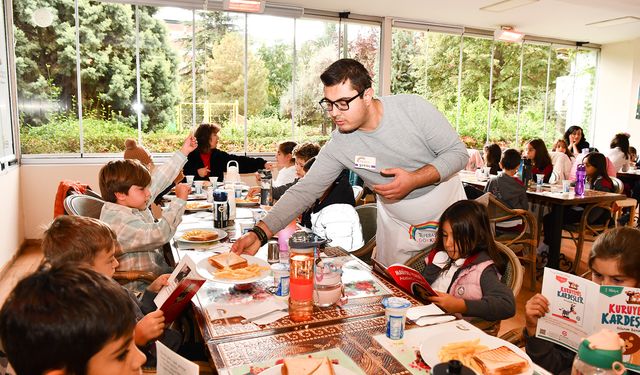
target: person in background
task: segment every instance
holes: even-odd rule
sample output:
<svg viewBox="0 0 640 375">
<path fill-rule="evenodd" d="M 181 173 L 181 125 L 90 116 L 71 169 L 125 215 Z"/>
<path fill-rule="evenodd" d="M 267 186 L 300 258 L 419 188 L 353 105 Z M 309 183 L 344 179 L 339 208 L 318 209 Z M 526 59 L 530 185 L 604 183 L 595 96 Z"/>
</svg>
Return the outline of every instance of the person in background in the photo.
<svg viewBox="0 0 640 375">
<path fill-rule="evenodd" d="M 629 227 L 617 227 L 599 235 L 593 244 L 589 257 L 588 266 L 591 273 L 591 280 L 599 285 L 631 287 L 636 288 L 640 287 L 640 253 L 637 249 L 640 238 L 640 231 Z M 571 373 L 572 365 L 576 352 L 546 340 L 535 337 L 538 321 L 542 317 L 549 313 L 549 300 L 543 295 L 538 293 L 526 302 L 525 309 L 525 320 L 526 324 L 524 329 L 525 347 L 526 352 L 534 362 L 553 374 L 566 375 Z"/>
<path fill-rule="evenodd" d="M 638 166 L 638 156 L 636 148 L 632 146 L 630 146 L 629 149 L 629 168 L 634 169 Z"/>
<path fill-rule="evenodd" d="M 558 152 L 566 155 L 571 160 L 575 158 L 575 157 L 570 151 L 564 139 L 558 139 L 554 144 L 552 150 L 554 152 Z"/>
<path fill-rule="evenodd" d="M 629 135 L 622 133 L 617 133 L 613 138 L 610 143 L 610 149 L 606 155 L 613 165 L 616 172 L 619 171 L 626 172 L 629 167 Z"/>
<path fill-rule="evenodd" d="M 606 162 L 606 158 L 603 154 L 596 152 L 590 152 L 583 160 L 586 170 L 586 182 L 590 184 L 592 190 L 608 192 L 613 192 L 614 188 L 613 183 L 607 173 Z M 550 213 L 543 216 L 544 240 L 539 244 L 538 253 L 547 252 L 549 248 L 548 244 L 552 242 L 551 234 L 553 233 L 551 227 L 553 224 L 553 214 Z M 563 223 L 568 224 L 579 222 L 584 211 L 583 206 L 564 206 Z M 588 219 L 589 223 L 596 223 L 603 222 L 609 219 L 610 212 L 600 208 L 595 208 L 591 211 Z"/>
<path fill-rule="evenodd" d="M 491 178 L 485 187 L 484 191 L 491 193 L 508 206 L 513 209 L 521 209 L 528 210 L 528 201 L 524 184 L 516 175 L 521 161 L 519 152 L 514 149 L 506 149 L 503 154 L 500 163 L 503 173 L 496 177 Z"/>
<path fill-rule="evenodd" d="M 568 149 L 566 142 L 562 139 L 558 139 L 554 144 L 553 151 L 549 153 L 553 166 L 553 172 L 555 172 L 557 176 L 555 183 L 559 183 L 563 180 L 571 180 L 571 171 L 574 160 L 576 159 L 573 155 Z"/>
<path fill-rule="evenodd" d="M 484 156 L 483 154 L 484 159 L 485 167 L 490 167 L 490 175 L 497 175 L 500 170 L 501 172 L 500 162 L 502 151 L 499 145 L 494 143 L 492 144 L 488 144 L 484 146 Z"/>
<path fill-rule="evenodd" d="M 354 208 L 355 202 L 353 190 L 349 182 L 348 170 L 344 170 L 336 180 L 314 204 L 302 214 L 301 225 L 309 229 L 314 233 L 329 240 L 328 246 L 338 246 L 348 251 L 356 250 L 364 245 L 361 226 L 358 215 Z M 315 162 L 315 156 L 306 162 L 303 168 L 303 177 Z"/>
<path fill-rule="evenodd" d="M 571 126 L 565 131 L 564 136 L 565 143 L 568 145 L 568 149 L 575 157 L 582 152 L 582 149 L 589 148 L 589 143 L 585 140 L 583 131 L 581 127 L 574 125 Z"/>
<path fill-rule="evenodd" d="M 462 184 L 457 174 L 467 163 L 469 157 L 465 145 L 445 117 L 433 106 L 417 95 L 398 95 L 375 98 L 371 75 L 359 61 L 346 58 L 333 63 L 321 74 L 324 96 L 318 103 L 336 126 L 329 141 L 322 148 L 313 167 L 301 182 L 292 187 L 257 225 L 233 244 L 232 249 L 235 253 L 254 254 L 273 234 L 287 226 L 291 221 L 319 199 L 345 169 L 354 170 L 377 195 L 377 203 L 376 260 L 385 265 L 406 261 L 419 252 L 433 245 L 435 232 L 433 224 L 450 204 L 465 197 Z"/>
<path fill-rule="evenodd" d="M 188 184 L 180 184 L 176 186 L 176 199 L 172 200 L 162 212 L 162 218 L 156 221 L 149 208 L 155 197 L 171 183 L 186 161 L 186 156 L 197 147 L 197 142 L 193 136 L 189 136 L 185 140 L 180 150 L 175 152 L 169 160 L 155 168 L 151 174 L 138 160 L 121 160 L 111 161 L 101 168 L 99 175 L 99 183 L 102 197 L 105 201 L 100 214 L 100 220 L 106 223 L 115 233 L 124 253 L 117 258 L 120 264 L 118 270 L 126 271 L 133 270 L 144 270 L 158 275 L 172 271 L 164 258 L 162 246 L 172 238 L 182 219 L 187 198 L 191 188 Z M 142 291 L 148 286 L 139 280 L 125 284 L 129 290 Z"/>
<path fill-rule="evenodd" d="M 86 217 L 65 215 L 56 218 L 45 232 L 42 244 L 42 248 L 46 262 L 53 264 L 77 263 L 89 266 L 93 270 L 107 277 L 112 278 L 118 265 L 116 256 L 120 249 L 114 232 L 104 223 L 96 219 Z M 134 341 L 138 347 L 142 349 L 148 359 L 146 366 L 155 366 L 156 359 L 154 342 L 157 339 L 177 353 L 182 341 L 182 336 L 178 331 L 165 327 L 163 310 L 158 310 L 153 300 L 162 287 L 168 284 L 169 273 L 160 276 L 147 287 L 139 300 L 133 293 L 127 290 L 131 299 L 135 304 L 136 325 L 134 331 Z"/>
<path fill-rule="evenodd" d="M 58 265 L 43 265 L 37 271 L 18 282 L 0 310 L 0 339 L 16 375 L 43 375 L 64 374 L 109 375 L 113 374 L 126 375 L 142 374 L 141 367 L 145 361 L 145 355 L 136 347 L 133 336 L 135 324 L 135 307 L 124 289 L 112 280 L 82 265 L 66 263 Z"/>
<path fill-rule="evenodd" d="M 271 186 L 276 187 L 291 183 L 296 179 L 296 174 L 295 159 L 293 155 L 293 151 L 297 144 L 292 141 L 287 141 L 278 143 L 276 155 L 276 164 L 279 169 L 277 177 Z"/>
<path fill-rule="evenodd" d="M 515 298 L 510 288 L 500 281 L 500 274 L 504 274 L 505 264 L 496 247 L 486 207 L 476 201 L 462 200 L 453 204 L 444 211 L 440 219 L 435 247 L 425 258 L 426 266 L 423 273 L 427 281 L 440 295 L 427 298 L 448 313 L 458 313 L 465 317 L 496 321 L 509 318 L 514 316 L 516 307 Z"/>
<path fill-rule="evenodd" d="M 232 160 L 237 161 L 239 166 L 239 173 L 252 173 L 262 169 L 270 169 L 272 166 L 263 159 L 237 155 L 233 155 L 218 149 L 220 126 L 216 124 L 203 123 L 197 128 L 194 135 L 197 140 L 198 148 L 187 155 L 187 161 L 183 169 L 184 175 L 193 175 L 195 180 L 208 180 L 209 177 L 217 177 L 219 182 L 224 180 L 224 174 L 227 170 L 227 163 Z"/>
<path fill-rule="evenodd" d="M 532 175 L 535 179 L 536 174 L 544 174 L 544 183 L 548 183 L 552 172 L 553 172 L 553 165 L 544 141 L 540 139 L 532 139 L 525 146 L 525 156 L 532 161 Z"/>
</svg>

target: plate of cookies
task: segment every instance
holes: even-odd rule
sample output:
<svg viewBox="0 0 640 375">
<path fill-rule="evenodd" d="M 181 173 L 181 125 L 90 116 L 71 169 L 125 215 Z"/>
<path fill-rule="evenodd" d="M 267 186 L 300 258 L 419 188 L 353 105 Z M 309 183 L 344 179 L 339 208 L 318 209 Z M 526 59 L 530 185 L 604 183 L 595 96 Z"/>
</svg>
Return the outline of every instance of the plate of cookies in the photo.
<svg viewBox="0 0 640 375">
<path fill-rule="evenodd" d="M 216 228 L 196 228 L 192 229 L 186 230 L 185 231 L 176 233 L 176 240 L 187 243 L 204 243 L 222 240 L 227 237 L 227 233 L 223 230 Z"/>
<path fill-rule="evenodd" d="M 207 271 L 201 274 L 210 280 L 223 283 L 234 284 L 245 284 L 257 281 L 269 276 L 270 272 L 269 264 L 265 261 L 259 258 L 248 255 L 238 255 L 231 252 L 214 255 L 210 257 L 201 259 L 196 266 Z"/>
</svg>

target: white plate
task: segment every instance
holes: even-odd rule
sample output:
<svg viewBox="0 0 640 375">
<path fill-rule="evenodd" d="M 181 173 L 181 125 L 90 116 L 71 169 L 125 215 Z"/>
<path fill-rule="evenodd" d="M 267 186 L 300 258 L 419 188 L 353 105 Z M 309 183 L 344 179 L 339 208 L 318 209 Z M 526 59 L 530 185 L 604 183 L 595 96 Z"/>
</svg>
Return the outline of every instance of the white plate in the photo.
<svg viewBox="0 0 640 375">
<path fill-rule="evenodd" d="M 211 265 L 208 261 L 208 257 L 203 258 L 197 262 L 197 267 L 204 271 L 200 273 L 209 280 L 222 283 L 231 284 L 246 284 L 254 282 L 262 279 L 270 275 L 270 266 L 266 261 L 256 257 L 248 255 L 240 255 L 246 259 L 249 265 L 253 264 L 257 264 L 267 268 L 264 270 L 257 276 L 251 278 L 240 280 L 233 280 L 221 278 L 217 278 L 214 274 L 217 270 L 216 268 Z"/>
<path fill-rule="evenodd" d="M 217 228 L 213 228 L 209 227 L 210 228 L 191 228 L 183 230 L 184 231 L 177 232 L 174 238 L 180 242 L 189 243 L 207 243 L 212 242 L 219 241 L 227 237 L 227 233 L 223 230 Z M 192 230 L 202 230 L 215 232 L 218 234 L 218 238 L 214 240 L 204 241 L 196 241 L 184 239 L 182 238 L 183 234 Z"/>
<path fill-rule="evenodd" d="M 213 204 L 209 202 L 204 201 L 202 202 L 197 201 L 193 202 L 188 202 L 185 206 L 186 210 L 189 211 L 204 211 L 211 210 L 213 206 Z M 191 204 L 198 204 L 198 207 L 194 208 L 189 208 L 190 203 Z"/>
<path fill-rule="evenodd" d="M 443 335 L 439 333 L 424 338 L 420 346 L 420 353 L 424 361 L 432 367 L 441 362 L 438 356 L 441 347 L 447 344 L 455 342 L 474 340 L 480 338 L 480 344 L 487 346 L 490 350 L 505 345 L 530 363 L 528 370 L 518 375 L 533 375 L 533 363 L 527 354 L 519 348 L 512 344 L 506 341 L 496 337 L 488 335 L 484 332 L 472 330 L 474 331 L 456 331 L 455 334 L 447 335 Z"/>
<path fill-rule="evenodd" d="M 281 373 L 282 364 L 278 364 L 261 372 L 260 375 L 280 375 Z M 339 365 L 334 365 L 332 366 L 336 375 L 355 375 L 355 373 L 348 369 Z"/>
</svg>

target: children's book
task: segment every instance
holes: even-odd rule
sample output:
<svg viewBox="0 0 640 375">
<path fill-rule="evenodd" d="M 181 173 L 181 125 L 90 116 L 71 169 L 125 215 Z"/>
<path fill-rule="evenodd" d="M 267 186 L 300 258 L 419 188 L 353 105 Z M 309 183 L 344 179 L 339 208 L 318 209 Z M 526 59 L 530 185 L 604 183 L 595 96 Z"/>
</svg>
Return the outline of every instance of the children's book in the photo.
<svg viewBox="0 0 640 375">
<path fill-rule="evenodd" d="M 625 350 L 623 354 L 623 360 L 628 369 L 640 370 L 640 289 L 620 286 L 601 286 L 591 281 L 578 276 L 553 269 L 545 268 L 542 289 L 542 293 L 549 301 L 549 313 L 538 320 L 536 336 L 550 341 L 576 351 L 582 339 L 601 329 L 605 328 L 618 333 L 625 343 Z"/>
<path fill-rule="evenodd" d="M 386 272 L 395 282 L 398 286 L 416 298 L 416 299 L 424 304 L 429 304 L 430 302 L 426 299 L 431 296 L 437 296 L 437 293 L 432 289 L 430 285 L 418 271 L 402 264 L 394 264 L 386 268 Z"/>
<path fill-rule="evenodd" d="M 162 288 L 154 300 L 157 307 L 164 312 L 165 324 L 169 325 L 177 318 L 200 288 L 206 279 L 199 274 L 195 263 L 189 255 L 185 255 L 175 268 L 168 280 L 168 285 Z"/>
</svg>

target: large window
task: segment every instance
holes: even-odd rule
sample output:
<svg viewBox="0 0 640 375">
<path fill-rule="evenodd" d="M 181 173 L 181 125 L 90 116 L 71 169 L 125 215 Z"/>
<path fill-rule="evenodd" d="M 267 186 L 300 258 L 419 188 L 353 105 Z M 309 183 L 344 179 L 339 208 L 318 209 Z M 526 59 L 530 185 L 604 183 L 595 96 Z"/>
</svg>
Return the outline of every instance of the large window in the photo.
<svg viewBox="0 0 640 375">
<path fill-rule="evenodd" d="M 12 124 L 11 113 L 12 109 L 10 100 L 11 96 L 11 92 L 9 82 L 9 72 L 7 48 L 7 39 L 5 25 L 5 17 L 4 8 L 0 6 L 0 162 L 6 163 L 15 159 L 14 140 L 12 130 Z"/>
</svg>

